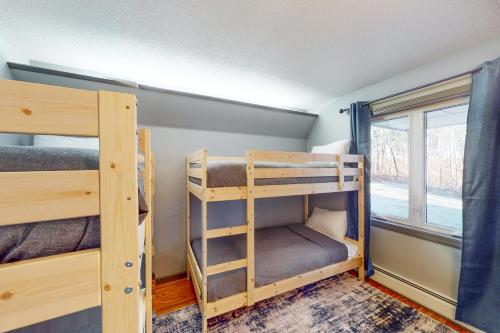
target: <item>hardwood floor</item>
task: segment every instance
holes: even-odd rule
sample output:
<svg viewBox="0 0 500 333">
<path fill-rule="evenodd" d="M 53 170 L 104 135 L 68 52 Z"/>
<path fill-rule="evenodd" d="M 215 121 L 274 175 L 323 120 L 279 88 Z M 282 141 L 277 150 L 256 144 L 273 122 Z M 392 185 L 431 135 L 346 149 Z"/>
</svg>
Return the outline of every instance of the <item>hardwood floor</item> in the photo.
<svg viewBox="0 0 500 333">
<path fill-rule="evenodd" d="M 191 282 L 185 277 L 183 277 L 173 281 L 155 283 L 153 289 L 153 309 L 156 314 L 164 314 L 172 312 L 185 307 L 189 305 L 197 303 L 195 293 Z"/>
<path fill-rule="evenodd" d="M 173 280 L 168 279 L 157 283 L 153 283 L 153 308 L 155 313 L 159 315 L 169 313 L 185 307 L 189 305 L 197 303 L 195 293 L 191 282 L 184 276 L 180 276 Z M 387 294 L 392 297 L 425 314 L 461 333 L 468 333 L 470 331 L 427 308 L 426 308 L 370 279 L 367 279 L 367 283 Z M 355 271 L 350 274 L 356 275 Z"/>
</svg>

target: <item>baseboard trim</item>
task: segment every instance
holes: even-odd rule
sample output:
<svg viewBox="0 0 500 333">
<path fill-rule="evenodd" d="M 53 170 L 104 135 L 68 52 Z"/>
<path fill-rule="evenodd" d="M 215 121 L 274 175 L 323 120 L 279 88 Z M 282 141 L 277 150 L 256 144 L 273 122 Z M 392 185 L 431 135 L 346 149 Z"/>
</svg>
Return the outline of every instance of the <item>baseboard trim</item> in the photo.
<svg viewBox="0 0 500 333">
<path fill-rule="evenodd" d="M 374 266 L 375 270 L 375 274 L 369 278 L 392 290 L 423 306 L 472 331 L 480 333 L 482 331 L 475 328 L 462 322 L 455 320 L 456 300 L 450 298 L 436 291 L 432 290 L 413 281 L 407 279 L 384 268 L 378 266 Z"/>
</svg>

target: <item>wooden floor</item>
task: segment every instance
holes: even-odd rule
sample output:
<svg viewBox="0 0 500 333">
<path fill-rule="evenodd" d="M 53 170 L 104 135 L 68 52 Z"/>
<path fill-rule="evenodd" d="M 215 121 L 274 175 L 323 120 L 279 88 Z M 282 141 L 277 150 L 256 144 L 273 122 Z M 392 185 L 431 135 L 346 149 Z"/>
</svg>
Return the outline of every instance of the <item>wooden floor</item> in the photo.
<svg viewBox="0 0 500 333">
<path fill-rule="evenodd" d="M 193 287 L 190 281 L 185 277 L 179 277 L 174 280 L 159 281 L 158 283 L 153 283 L 153 308 L 155 313 L 159 315 L 169 313 L 185 307 L 189 305 L 197 303 Z M 368 278 L 366 282 L 392 297 L 425 314 L 461 333 L 471 332 L 464 328 L 442 316 L 424 307 Z M 356 275 L 356 273 L 351 274 Z"/>
<path fill-rule="evenodd" d="M 175 311 L 189 305 L 197 303 L 195 293 L 191 282 L 185 277 L 184 277 L 171 281 L 154 283 L 153 290 L 153 308 L 156 314 L 163 314 Z"/>
</svg>

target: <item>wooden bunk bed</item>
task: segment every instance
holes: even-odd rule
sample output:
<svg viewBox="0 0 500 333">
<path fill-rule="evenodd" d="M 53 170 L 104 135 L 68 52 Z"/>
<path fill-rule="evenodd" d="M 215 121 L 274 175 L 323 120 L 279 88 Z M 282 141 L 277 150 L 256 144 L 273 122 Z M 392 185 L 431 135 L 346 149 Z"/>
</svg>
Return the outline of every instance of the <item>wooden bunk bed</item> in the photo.
<svg viewBox="0 0 500 333">
<path fill-rule="evenodd" d="M 98 137 L 100 148 L 97 153 L 98 168 L 87 170 L 0 172 L 0 229 L 37 222 L 37 225 L 90 216 L 99 216 L 100 247 L 0 264 L 0 332 L 9 331 L 72 313 L 100 306 L 102 313 L 102 332 L 152 332 L 151 284 L 152 226 L 151 208 L 139 224 L 138 209 L 138 173 L 141 172 L 144 181 L 143 198 L 148 206 L 152 207 L 152 160 L 150 131 L 146 129 L 137 129 L 135 95 L 102 91 L 97 92 L 7 80 L 0 80 L 0 132 Z M 141 289 L 141 256 L 145 264 L 146 278 Z M 145 301 L 146 310 L 141 305 L 141 299 Z M 138 163 L 142 166 L 138 172 Z"/>
<path fill-rule="evenodd" d="M 205 148 L 187 156 L 187 210 L 186 214 L 187 240 L 187 265 L 188 277 L 192 279 L 202 317 L 202 329 L 204 333 L 207 329 L 207 319 L 244 306 L 249 306 L 259 301 L 349 270 L 357 268 L 360 280 L 364 281 L 365 274 L 364 263 L 364 186 L 363 167 L 364 157 L 360 155 L 337 155 L 290 152 L 248 150 L 242 158 L 209 156 Z M 255 253 L 261 246 L 255 247 L 255 199 L 299 195 L 304 196 L 304 218 L 307 222 L 309 211 L 309 195 L 315 194 L 346 191 L 358 191 L 358 240 L 346 239 L 351 243 L 357 245 L 358 251 L 355 256 L 305 272 L 263 285 L 256 286 Z M 208 211 L 207 206 L 210 202 L 225 201 L 230 200 L 246 200 L 247 224 L 213 229 L 208 228 Z M 246 284 L 239 292 L 221 297 L 211 297 L 209 278 L 246 269 Z M 229 238 L 237 236 L 245 238 L 246 252 L 236 246 L 231 249 L 223 249 L 221 253 L 244 252 L 244 257 L 210 265 L 208 242 L 218 241 L 223 237 Z M 201 201 L 201 236 L 196 244 L 191 240 L 191 200 L 196 197 Z M 232 169 L 238 169 L 235 176 Z M 260 245 L 269 247 L 269 243 Z M 213 246 L 210 251 L 217 248 Z"/>
</svg>

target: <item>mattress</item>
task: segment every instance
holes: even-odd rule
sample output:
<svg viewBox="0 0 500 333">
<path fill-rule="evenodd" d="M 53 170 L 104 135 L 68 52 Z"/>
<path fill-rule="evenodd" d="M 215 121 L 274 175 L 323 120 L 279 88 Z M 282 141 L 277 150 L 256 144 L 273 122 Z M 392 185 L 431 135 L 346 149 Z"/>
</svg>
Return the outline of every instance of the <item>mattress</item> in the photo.
<svg viewBox="0 0 500 333">
<path fill-rule="evenodd" d="M 5 263 L 64 253 L 100 247 L 100 233 L 99 216 L 93 216 L 51 221 L 4 226 L 0 227 L 0 263 Z M 99 152 L 95 150 L 68 148 L 52 148 L 28 146 L 2 146 L 0 150 L 0 172 L 47 171 L 74 170 L 99 170 Z M 148 210 L 145 199 L 143 182 L 140 171 L 138 172 L 139 216 L 139 223 L 141 223 Z"/>
<path fill-rule="evenodd" d="M 344 261 L 348 258 L 348 250 L 346 245 L 301 224 L 292 224 L 284 226 L 259 229 L 255 230 L 255 286 L 258 287 L 314 270 L 339 262 Z M 225 262 L 246 258 L 246 234 L 227 237 L 208 239 L 208 265 L 214 265 Z M 235 270 L 214 275 L 208 277 L 208 301 L 210 302 L 242 292 L 246 290 L 246 268 Z M 193 252 L 198 263 L 202 268 L 201 239 L 195 239 L 192 243 Z"/>
<path fill-rule="evenodd" d="M 215 160 L 207 161 L 207 187 L 211 188 L 216 187 L 229 187 L 246 186 L 246 160 Z M 298 177 L 276 178 L 255 179 L 255 186 L 264 185 L 274 185 L 297 184 L 334 182 L 338 181 L 338 177 L 330 176 L 322 177 Z M 257 168 L 336 168 L 339 163 L 333 162 L 310 162 L 301 164 L 297 163 L 267 162 L 255 162 L 254 167 Z M 190 181 L 201 186 L 201 180 L 190 176 Z M 202 164 L 196 163 L 191 166 L 194 168 L 200 168 Z M 345 180 L 349 180 L 348 176 Z"/>
</svg>

